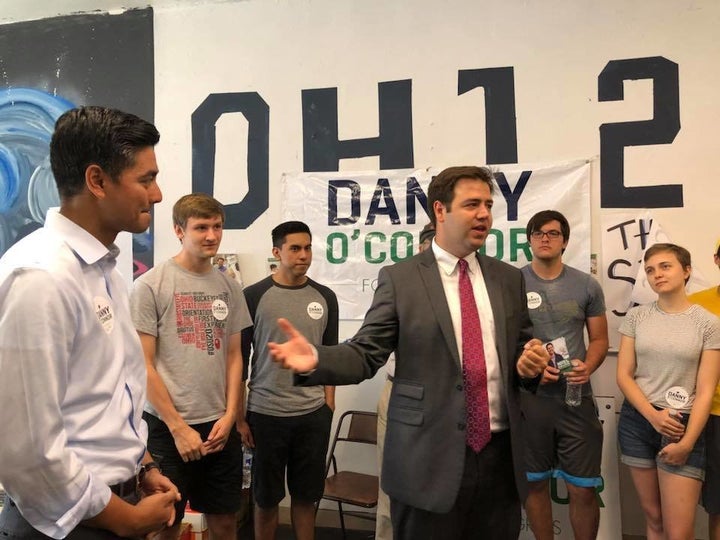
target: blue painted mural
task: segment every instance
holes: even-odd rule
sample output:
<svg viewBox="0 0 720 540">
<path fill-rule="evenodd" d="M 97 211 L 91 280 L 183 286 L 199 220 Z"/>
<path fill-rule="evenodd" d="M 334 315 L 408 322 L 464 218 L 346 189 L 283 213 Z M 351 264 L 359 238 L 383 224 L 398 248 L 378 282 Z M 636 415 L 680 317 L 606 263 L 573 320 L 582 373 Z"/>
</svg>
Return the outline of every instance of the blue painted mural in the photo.
<svg viewBox="0 0 720 540">
<path fill-rule="evenodd" d="M 56 119 L 69 108 L 82 105 L 100 105 L 114 107 L 154 121 L 153 11 L 148 8 L 115 15 L 103 14 L 77 15 L 0 25 L 0 256 L 19 239 L 43 225 L 48 208 L 59 205 L 59 198 L 49 163 L 49 144 Z M 133 237 L 134 275 L 138 275 L 153 265 L 153 239 L 152 230 Z"/>
<path fill-rule="evenodd" d="M 71 101 L 42 91 L 28 88 L 8 89 L 0 94 L 0 256 L 19 239 L 41 226 L 44 222 L 48 208 L 59 205 L 59 197 L 49 163 L 49 144 L 55 122 L 62 113 L 75 106 Z"/>
</svg>

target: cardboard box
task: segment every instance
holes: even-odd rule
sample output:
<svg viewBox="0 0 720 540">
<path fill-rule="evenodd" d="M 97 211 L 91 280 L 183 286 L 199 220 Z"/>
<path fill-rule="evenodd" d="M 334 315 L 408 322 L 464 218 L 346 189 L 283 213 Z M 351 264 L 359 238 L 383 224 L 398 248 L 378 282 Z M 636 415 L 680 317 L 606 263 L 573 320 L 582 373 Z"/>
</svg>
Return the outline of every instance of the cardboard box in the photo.
<svg viewBox="0 0 720 540">
<path fill-rule="evenodd" d="M 209 533 L 207 525 L 207 521 L 205 515 L 186 507 L 184 521 L 190 524 L 191 528 L 192 540 L 209 540 Z"/>
<path fill-rule="evenodd" d="M 192 527 L 190 523 L 183 521 L 181 524 L 179 533 L 178 540 L 193 540 Z"/>
</svg>

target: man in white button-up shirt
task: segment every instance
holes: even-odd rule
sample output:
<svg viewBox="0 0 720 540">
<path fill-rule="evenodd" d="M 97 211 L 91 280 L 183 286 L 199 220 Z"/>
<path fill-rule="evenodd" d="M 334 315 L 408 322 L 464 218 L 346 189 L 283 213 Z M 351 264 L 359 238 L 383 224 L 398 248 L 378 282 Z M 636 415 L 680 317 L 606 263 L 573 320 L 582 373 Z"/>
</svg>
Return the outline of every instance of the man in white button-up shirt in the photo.
<svg viewBox="0 0 720 540">
<path fill-rule="evenodd" d="M 23 539 L 52 538 L 104 539 L 141 536 L 162 527 L 173 519 L 177 490 L 153 462 L 145 447 L 147 429 L 141 417 L 146 394 L 146 375 L 141 347 L 130 318 L 126 286 L 115 266 L 119 251 L 113 242 L 120 231 L 141 232 L 149 228 L 151 207 L 161 199 L 154 148 L 160 137 L 155 127 L 133 115 L 97 106 L 70 110 L 58 119 L 50 146 L 51 163 L 61 200 L 60 212 L 50 211 L 44 227 L 14 245 L 0 261 L 0 424 L 4 431 L 4 442 L 0 447 L 0 481 L 8 494 L 0 519 L 0 536 Z"/>
</svg>

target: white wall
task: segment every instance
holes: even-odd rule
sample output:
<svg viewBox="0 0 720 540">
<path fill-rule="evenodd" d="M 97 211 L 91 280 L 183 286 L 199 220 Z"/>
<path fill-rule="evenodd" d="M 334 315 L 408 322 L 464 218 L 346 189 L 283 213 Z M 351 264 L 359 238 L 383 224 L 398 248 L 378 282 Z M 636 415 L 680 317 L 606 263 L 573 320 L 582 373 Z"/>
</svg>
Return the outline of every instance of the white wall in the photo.
<svg viewBox="0 0 720 540">
<path fill-rule="evenodd" d="M 163 231 L 173 200 L 190 189 L 190 114 L 209 93 L 257 91 L 270 106 L 270 210 L 246 231 L 228 231 L 227 242 L 245 253 L 268 253 L 266 233 L 280 217 L 279 179 L 282 172 L 302 170 L 302 135 L 301 90 L 311 88 L 338 87 L 341 138 L 369 137 L 377 134 L 377 82 L 411 78 L 413 86 L 413 121 L 416 167 L 484 161 L 482 93 L 457 96 L 458 69 L 514 66 L 520 163 L 598 156 L 600 123 L 651 118 L 652 89 L 648 81 L 626 82 L 624 102 L 597 102 L 597 76 L 609 60 L 662 55 L 680 65 L 681 131 L 672 145 L 636 147 L 626 150 L 626 185 L 682 183 L 685 191 L 685 208 L 656 210 L 656 214 L 672 237 L 699 256 L 697 264 L 712 276 L 710 253 L 717 232 L 707 226 L 714 209 L 713 152 L 718 144 L 712 135 L 720 110 L 713 99 L 718 80 L 717 57 L 720 44 L 712 34 L 720 16 L 716 2 L 588 2 L 447 2 L 439 13 L 432 2 L 337 2 L 317 0 L 301 2 L 249 2 L 156 10 L 156 68 L 157 122 L 163 134 L 160 152 L 165 200 L 157 213 L 159 259 L 170 255 L 176 246 Z M 227 202 L 238 201 L 243 194 L 244 170 L 236 168 L 215 171 L 221 197 Z M 344 170 L 378 168 L 376 157 L 341 163 Z M 239 152 L 237 139 L 218 139 L 218 154 Z"/>
<path fill-rule="evenodd" d="M 458 69 L 514 66 L 519 163 L 597 157 L 600 151 L 599 126 L 603 123 L 651 119 L 653 89 L 649 81 L 625 82 L 623 102 L 598 102 L 598 76 L 609 61 L 659 55 L 679 64 L 681 129 L 673 144 L 625 149 L 625 185 L 683 184 L 684 208 L 657 209 L 653 213 L 673 240 L 689 248 L 706 275 L 715 276 L 710 255 L 718 229 L 712 225 L 718 200 L 714 179 L 717 138 L 713 136 L 720 114 L 716 96 L 720 43 L 716 38 L 720 7 L 715 1 L 550 1 L 546 2 L 454 1 L 439 4 L 431 1 L 315 1 L 251 2 L 156 11 L 156 68 L 157 122 L 163 134 L 160 155 L 166 200 L 157 211 L 157 259 L 171 256 L 176 248 L 170 234 L 170 205 L 190 188 L 190 115 L 209 93 L 257 91 L 270 106 L 270 209 L 246 231 L 227 231 L 223 248 L 244 254 L 244 269 L 248 283 L 263 275 L 262 259 L 269 253 L 269 231 L 280 219 L 280 175 L 303 169 L 301 90 L 337 86 L 341 139 L 377 136 L 377 83 L 412 78 L 414 151 L 416 167 L 481 162 L 485 161 L 483 92 L 457 96 Z M 338 408 L 374 409 L 381 382 L 376 380 L 338 390 Z M 223 202 L 237 202 L 244 194 L 245 177 L 242 158 L 232 167 L 215 171 Z M 599 162 L 595 162 L 593 198 L 594 250 L 599 251 Z M 342 161 L 341 170 L 378 169 L 377 157 Z M 237 138 L 218 136 L 218 155 L 232 156 L 238 153 Z M 604 395 L 616 395 L 611 359 L 598 386 Z M 626 515 L 625 532 L 642 533 L 642 519 L 634 511 Z M 242 119 L 228 120 L 230 132 L 242 133 Z M 342 324 L 343 335 L 351 335 L 358 323 Z"/>
</svg>

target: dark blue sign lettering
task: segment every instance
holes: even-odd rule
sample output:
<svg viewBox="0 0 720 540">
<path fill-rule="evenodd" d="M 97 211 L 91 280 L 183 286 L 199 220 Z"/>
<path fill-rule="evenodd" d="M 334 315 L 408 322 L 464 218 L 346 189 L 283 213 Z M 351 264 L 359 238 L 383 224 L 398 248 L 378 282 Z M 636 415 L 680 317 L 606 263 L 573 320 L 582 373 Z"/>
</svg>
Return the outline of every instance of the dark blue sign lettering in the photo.
<svg viewBox="0 0 720 540">
<path fill-rule="evenodd" d="M 411 176 L 406 180 L 406 200 L 407 222 L 409 224 L 415 224 L 417 221 L 417 212 L 415 203 L 416 199 L 420 204 L 424 212 L 425 217 L 429 218 L 427 207 L 427 196 L 418 182 L 416 178 Z"/>
<path fill-rule="evenodd" d="M 523 171 L 520 176 L 514 190 L 511 189 L 503 172 L 496 172 L 494 176 L 503 196 L 506 201 L 507 207 L 507 217 L 508 221 L 517 221 L 518 217 L 518 202 L 531 176 L 532 171 Z"/>
<path fill-rule="evenodd" d="M 302 90 L 303 142 L 304 171 L 308 172 L 338 171 L 340 159 L 379 155 L 380 169 L 414 168 L 411 91 L 413 82 L 409 80 L 378 83 L 379 129 L 379 136 L 359 139 L 339 140 L 338 123 L 337 88 Z"/>
<path fill-rule="evenodd" d="M 659 208 L 683 206 L 683 188 L 681 184 L 626 187 L 624 175 L 624 148 L 628 146 L 663 144 L 672 143 L 680 128 L 678 65 L 661 56 L 610 61 L 598 77 L 598 101 L 612 101 L 623 100 L 624 95 L 623 84 L 625 80 L 652 79 L 654 88 L 653 107 L 653 118 L 649 120 L 601 124 L 600 128 L 601 208 Z"/>
<path fill-rule="evenodd" d="M 361 189 L 359 184 L 353 180 L 343 179 L 335 179 L 328 182 L 328 226 L 347 225 L 351 225 L 357 222 L 360 216 L 361 207 L 360 202 Z M 348 217 L 338 218 L 338 190 L 342 188 L 350 189 L 350 207 L 351 215 Z"/>
<path fill-rule="evenodd" d="M 225 113 L 242 113 L 248 122 L 247 163 L 248 192 L 239 203 L 225 205 L 225 229 L 246 229 L 269 208 L 269 105 L 255 92 L 210 94 L 191 115 L 192 135 L 192 191 L 214 194 L 215 173 L 216 133 L 215 125 L 218 119 Z M 222 181 L 231 182 L 233 178 L 224 177 Z"/>
<path fill-rule="evenodd" d="M 491 68 L 462 70 L 458 71 L 458 96 L 478 87 L 483 87 L 485 92 L 486 164 L 518 163 L 516 116 L 514 82 L 514 72 L 513 67 L 503 67 L 501 68 Z"/>
<path fill-rule="evenodd" d="M 365 224 L 370 225 L 374 224 L 376 215 L 388 215 L 392 224 L 397 225 L 401 223 L 390 186 L 388 178 L 380 178 L 377 182 L 371 201 Z M 381 200 L 385 202 L 381 207 Z"/>
</svg>

